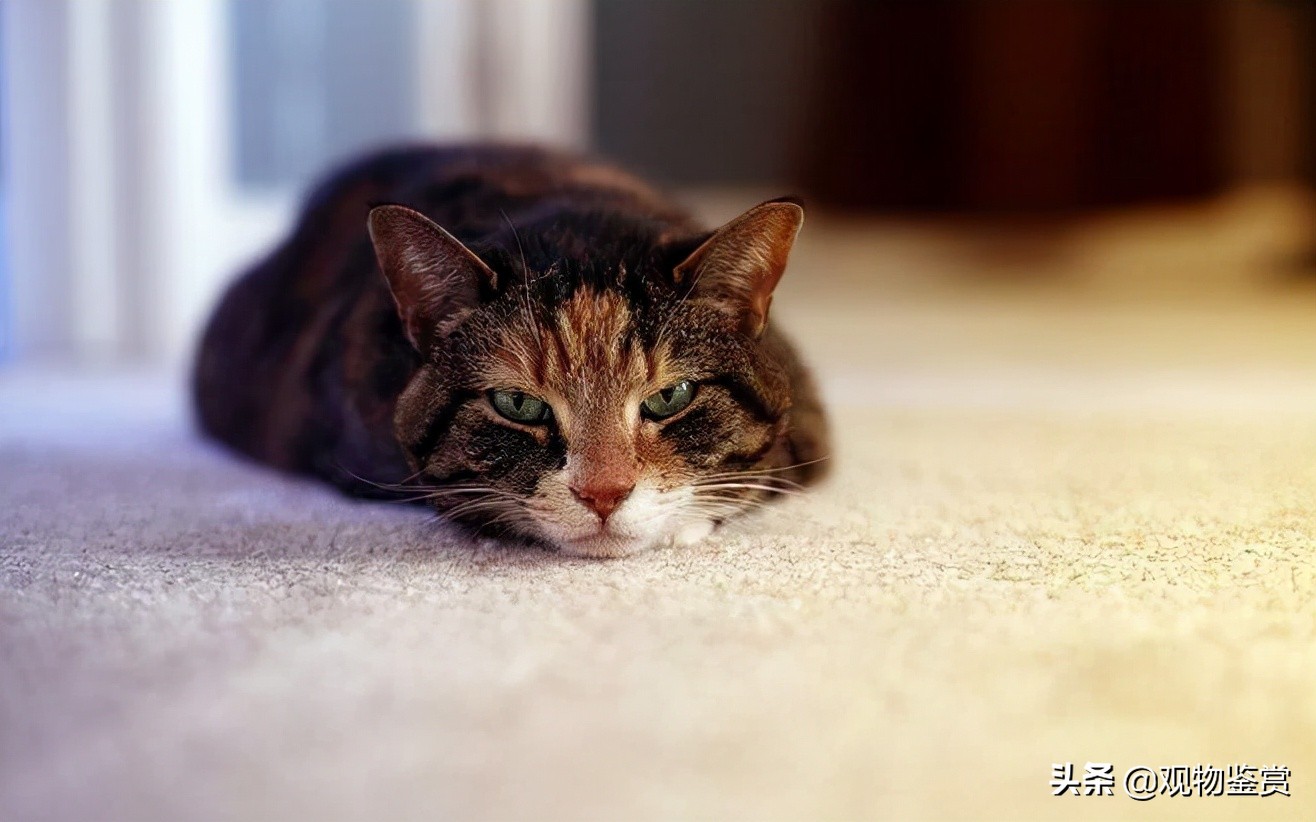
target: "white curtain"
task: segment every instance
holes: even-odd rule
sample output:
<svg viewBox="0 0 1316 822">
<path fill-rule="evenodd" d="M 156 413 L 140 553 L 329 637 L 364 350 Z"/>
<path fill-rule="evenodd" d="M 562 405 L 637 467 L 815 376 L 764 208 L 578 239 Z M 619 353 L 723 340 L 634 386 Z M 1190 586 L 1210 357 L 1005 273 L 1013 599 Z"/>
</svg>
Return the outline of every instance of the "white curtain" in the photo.
<svg viewBox="0 0 1316 822">
<path fill-rule="evenodd" d="M 254 0 L 6 0 L 0 3 L 5 117 L 0 143 L 5 184 L 11 329 L 11 362 L 54 359 L 90 362 L 181 362 L 188 356 L 199 324 L 225 281 L 282 230 L 299 193 L 295 187 L 244 187 L 235 170 L 235 95 L 230 3 Z M 589 0 L 414 0 L 413 77 L 416 134 L 437 139 L 518 138 L 583 147 L 587 139 Z M 297 0 L 303 4 L 352 0 Z"/>
</svg>

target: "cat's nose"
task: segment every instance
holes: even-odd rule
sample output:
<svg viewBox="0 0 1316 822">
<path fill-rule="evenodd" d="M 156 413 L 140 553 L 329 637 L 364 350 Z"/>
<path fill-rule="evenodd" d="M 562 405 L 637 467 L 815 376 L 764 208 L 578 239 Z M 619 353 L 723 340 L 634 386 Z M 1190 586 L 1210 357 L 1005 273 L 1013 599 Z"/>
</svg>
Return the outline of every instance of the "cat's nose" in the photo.
<svg viewBox="0 0 1316 822">
<path fill-rule="evenodd" d="M 581 502 L 596 513 L 603 523 L 630 494 L 634 487 L 634 482 L 627 484 L 591 484 L 578 487 L 573 485 L 571 491 Z"/>
</svg>

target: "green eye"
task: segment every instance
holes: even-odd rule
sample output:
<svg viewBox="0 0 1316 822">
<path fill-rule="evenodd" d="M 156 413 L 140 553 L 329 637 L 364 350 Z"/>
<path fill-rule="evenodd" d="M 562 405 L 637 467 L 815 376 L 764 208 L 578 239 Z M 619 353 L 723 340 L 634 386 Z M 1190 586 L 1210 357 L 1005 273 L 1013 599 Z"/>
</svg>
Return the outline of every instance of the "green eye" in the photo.
<svg viewBox="0 0 1316 822">
<path fill-rule="evenodd" d="M 525 424 L 542 424 L 548 421 L 552 415 L 551 407 L 542 399 L 519 391 L 493 390 L 489 392 L 489 402 L 499 414 L 510 420 Z"/>
<path fill-rule="evenodd" d="M 642 404 L 642 412 L 652 419 L 663 419 L 673 416 L 688 406 L 695 395 L 695 384 L 689 380 L 679 382 L 652 395 L 645 399 Z"/>
</svg>

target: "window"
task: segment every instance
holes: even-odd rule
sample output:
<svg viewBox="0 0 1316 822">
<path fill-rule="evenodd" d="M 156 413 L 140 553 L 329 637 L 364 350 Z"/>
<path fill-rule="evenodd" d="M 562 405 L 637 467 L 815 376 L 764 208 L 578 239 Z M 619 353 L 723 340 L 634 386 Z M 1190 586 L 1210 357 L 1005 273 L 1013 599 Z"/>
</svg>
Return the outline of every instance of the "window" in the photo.
<svg viewBox="0 0 1316 822">
<path fill-rule="evenodd" d="M 233 96 L 234 174 L 243 187 L 305 187 L 329 165 L 364 148 L 420 134 L 416 82 L 416 8 L 413 3 L 370 0 L 228 0 L 229 64 Z"/>
</svg>

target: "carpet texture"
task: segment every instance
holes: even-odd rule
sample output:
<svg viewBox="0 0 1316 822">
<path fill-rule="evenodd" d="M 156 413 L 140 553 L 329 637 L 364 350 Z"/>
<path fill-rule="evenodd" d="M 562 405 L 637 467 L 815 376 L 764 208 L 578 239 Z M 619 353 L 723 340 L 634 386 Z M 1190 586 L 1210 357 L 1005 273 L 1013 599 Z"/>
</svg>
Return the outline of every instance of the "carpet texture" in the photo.
<svg viewBox="0 0 1316 822">
<path fill-rule="evenodd" d="M 1135 259 L 1176 262 L 1212 284 L 1189 299 L 1107 281 L 1096 260 L 1120 270 L 1120 250 L 1101 223 L 1048 257 L 1019 259 L 1012 249 L 961 252 L 964 266 L 1072 275 L 1067 285 L 957 282 L 944 245 L 908 228 L 885 233 L 826 226 L 802 248 L 779 312 L 818 365 L 835 412 L 837 456 L 829 484 L 691 548 L 602 563 L 466 540 L 412 508 L 357 502 L 235 460 L 192 435 L 175 379 L 153 375 L 92 376 L 29 369 L 0 372 L 0 819 L 869 818 L 1313 818 L 1316 814 L 1316 312 L 1310 297 L 1228 280 L 1251 260 L 1191 264 L 1194 244 L 1135 246 Z M 1288 765 L 1290 797 L 1153 797 L 1051 797 L 1052 763 L 1112 762 L 1117 776 L 1136 765 Z M 875 259 L 950 282 L 863 278 Z M 825 266 L 837 285 L 809 285 Z"/>
</svg>

